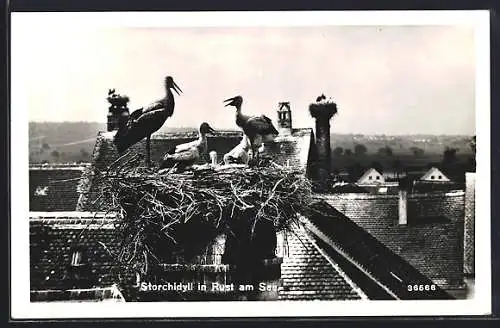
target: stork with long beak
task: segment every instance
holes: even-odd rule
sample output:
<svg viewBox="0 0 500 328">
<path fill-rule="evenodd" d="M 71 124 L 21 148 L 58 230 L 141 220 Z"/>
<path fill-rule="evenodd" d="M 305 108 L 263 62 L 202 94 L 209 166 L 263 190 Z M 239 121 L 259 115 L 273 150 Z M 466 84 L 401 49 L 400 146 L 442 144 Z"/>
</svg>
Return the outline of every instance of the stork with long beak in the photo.
<svg viewBox="0 0 500 328">
<path fill-rule="evenodd" d="M 225 107 L 230 106 L 234 106 L 236 109 L 236 123 L 243 131 L 250 141 L 251 149 L 257 160 L 259 152 L 257 150 L 263 143 L 273 141 L 279 133 L 272 123 L 271 119 L 264 115 L 256 116 L 252 116 L 244 115 L 241 111 L 243 100 L 242 96 L 238 96 L 224 100 L 226 101 Z"/>
<path fill-rule="evenodd" d="M 115 136 L 114 141 L 119 153 L 122 153 L 130 147 L 146 137 L 146 165 L 150 167 L 150 143 L 151 135 L 162 127 L 166 120 L 173 115 L 175 106 L 174 96 L 171 90 L 172 88 L 179 96 L 182 91 L 170 75 L 165 78 L 165 96 L 161 99 L 145 107 L 138 109 L 130 114 L 127 124 L 119 130 Z"/>
<path fill-rule="evenodd" d="M 160 169 L 171 168 L 175 166 L 180 169 L 184 169 L 191 166 L 199 160 L 203 154 L 207 153 L 207 134 L 213 134 L 217 132 L 207 123 L 205 122 L 200 125 L 199 130 L 199 136 L 197 140 L 187 143 L 176 146 L 173 150 L 165 154 L 160 164 Z"/>
</svg>

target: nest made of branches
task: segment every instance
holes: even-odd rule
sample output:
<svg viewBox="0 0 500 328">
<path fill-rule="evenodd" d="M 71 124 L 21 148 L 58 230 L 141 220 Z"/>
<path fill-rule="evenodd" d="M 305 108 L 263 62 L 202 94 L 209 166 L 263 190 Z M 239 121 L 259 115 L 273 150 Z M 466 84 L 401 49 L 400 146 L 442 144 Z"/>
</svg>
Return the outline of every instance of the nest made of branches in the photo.
<svg viewBox="0 0 500 328">
<path fill-rule="evenodd" d="M 312 201 L 311 192 L 311 184 L 302 171 L 291 167 L 270 166 L 264 167 L 250 167 L 239 165 L 216 167 L 206 165 L 181 173 L 164 172 L 164 173 L 142 167 L 131 161 L 117 169 L 113 169 L 103 173 L 99 178 L 104 185 L 103 196 L 109 199 L 114 210 L 120 212 L 123 217 L 118 227 L 121 233 L 121 247 L 118 256 L 119 261 L 145 273 L 152 264 L 161 263 L 176 262 L 175 258 L 180 254 L 187 258 L 195 255 L 203 249 L 220 233 L 231 234 L 238 238 L 252 240 L 261 226 L 272 227 L 272 233 L 289 229 L 298 222 L 298 215 L 306 210 Z"/>
</svg>

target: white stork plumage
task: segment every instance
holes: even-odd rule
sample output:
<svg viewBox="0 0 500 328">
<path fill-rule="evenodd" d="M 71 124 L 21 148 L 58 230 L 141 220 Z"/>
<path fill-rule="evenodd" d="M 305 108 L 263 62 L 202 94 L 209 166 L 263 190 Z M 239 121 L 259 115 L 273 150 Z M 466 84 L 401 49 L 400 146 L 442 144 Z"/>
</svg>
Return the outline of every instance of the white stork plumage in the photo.
<svg viewBox="0 0 500 328">
<path fill-rule="evenodd" d="M 249 138 L 244 134 L 240 142 L 240 143 L 223 156 L 224 164 L 248 164 L 251 156 L 250 155 L 251 149 L 250 151 L 251 146 Z"/>
<path fill-rule="evenodd" d="M 250 142 L 252 152 L 257 159 L 259 153 L 257 150 L 263 143 L 273 141 L 279 133 L 272 123 L 271 119 L 264 115 L 256 116 L 252 116 L 244 115 L 241 111 L 243 100 L 242 96 L 238 96 L 224 100 L 226 106 L 234 106 L 236 109 L 236 123 L 243 131 L 248 138 Z"/>
<path fill-rule="evenodd" d="M 207 152 L 207 139 L 206 135 L 209 133 L 215 133 L 215 130 L 207 123 L 205 122 L 200 125 L 199 130 L 199 135 L 198 139 L 191 142 L 179 145 L 174 148 L 166 154 L 164 156 L 160 164 L 160 169 L 176 167 L 182 169 L 184 169 L 192 165 L 197 162 L 202 155 Z"/>
<path fill-rule="evenodd" d="M 171 76 L 165 77 L 165 88 L 166 94 L 164 98 L 153 103 L 146 107 L 136 110 L 130 114 L 127 124 L 119 130 L 115 136 L 114 142 L 119 152 L 121 153 L 144 138 L 146 138 L 146 163 L 149 167 L 150 161 L 150 138 L 152 134 L 160 129 L 168 118 L 172 116 L 174 112 L 175 104 L 174 96 L 171 90 L 172 88 L 179 96 L 182 91 L 176 84 Z"/>
</svg>

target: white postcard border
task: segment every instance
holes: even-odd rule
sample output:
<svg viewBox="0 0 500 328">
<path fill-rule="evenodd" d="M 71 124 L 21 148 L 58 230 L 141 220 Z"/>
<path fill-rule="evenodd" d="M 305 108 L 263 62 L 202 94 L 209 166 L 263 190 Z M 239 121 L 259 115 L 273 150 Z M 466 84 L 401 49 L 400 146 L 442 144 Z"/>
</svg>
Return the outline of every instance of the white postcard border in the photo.
<svg viewBox="0 0 500 328">
<path fill-rule="evenodd" d="M 376 316 L 417 315 L 483 315 L 491 313 L 490 187 L 490 60 L 489 11 L 410 11 L 312 12 L 236 12 L 136 13 L 130 12 L 116 13 L 13 13 L 11 17 L 12 30 L 11 39 L 11 187 L 11 315 L 13 319 L 99 318 L 228 317 L 285 316 Z M 365 301 L 249 302 L 210 302 L 190 303 L 182 302 L 156 303 L 29 303 L 29 202 L 28 187 L 29 183 L 28 166 L 28 130 L 27 103 L 23 93 L 23 79 L 29 78 L 29 72 L 23 72 L 23 53 L 19 51 L 16 37 L 40 22 L 60 29 L 68 24 L 86 29 L 95 28 L 127 26 L 131 27 L 258 26 L 373 25 L 445 25 L 466 24 L 476 27 L 476 122 L 477 144 L 475 269 L 476 275 L 474 299 L 465 300 L 439 301 Z"/>
</svg>

